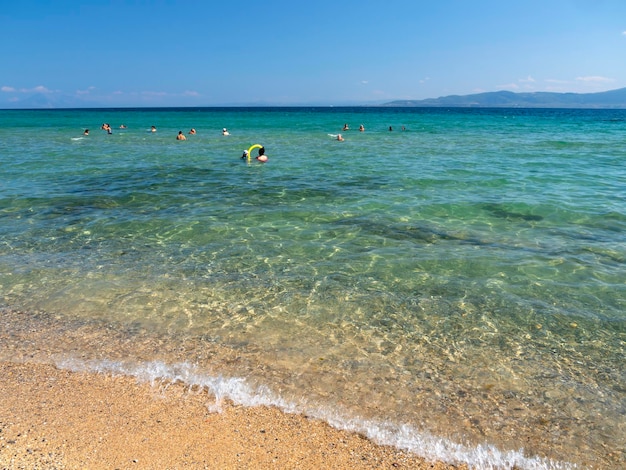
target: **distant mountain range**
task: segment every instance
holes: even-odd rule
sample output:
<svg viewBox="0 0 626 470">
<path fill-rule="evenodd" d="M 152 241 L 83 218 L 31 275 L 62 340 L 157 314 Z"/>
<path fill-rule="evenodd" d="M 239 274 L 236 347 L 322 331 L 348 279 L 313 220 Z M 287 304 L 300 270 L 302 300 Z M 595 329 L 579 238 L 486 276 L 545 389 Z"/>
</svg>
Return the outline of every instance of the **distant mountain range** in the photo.
<svg viewBox="0 0 626 470">
<path fill-rule="evenodd" d="M 603 108 L 626 109 L 626 88 L 623 88 L 604 92 L 590 93 L 556 93 L 548 92 L 516 93 L 508 91 L 489 92 L 467 95 L 452 95 L 443 97 L 420 100 L 398 100 L 383 104 L 382 106 L 393 107 L 504 107 L 511 108 L 515 107 L 522 108 Z"/>
<path fill-rule="evenodd" d="M 466 107 L 535 108 L 586 108 L 609 109 L 626 109 L 626 88 L 602 92 L 592 93 L 558 93 L 546 92 L 518 93 L 507 91 L 489 92 L 466 95 L 451 95 L 442 97 L 419 100 L 397 100 L 389 102 L 363 103 L 337 103 L 336 106 L 371 106 L 394 107 Z M 0 101 L 0 109 L 31 109 L 86 108 L 111 107 L 110 103 L 84 100 L 78 97 L 60 93 L 35 93 L 18 101 L 6 102 Z M 250 106 L 271 107 L 277 104 L 267 103 L 231 104 L 211 105 L 214 106 Z M 328 106 L 321 103 L 315 103 L 296 105 L 299 106 Z M 192 106 L 189 102 L 175 104 L 177 106 Z M 168 103 L 159 105 L 167 108 Z M 204 105 L 192 105 L 201 107 Z"/>
</svg>

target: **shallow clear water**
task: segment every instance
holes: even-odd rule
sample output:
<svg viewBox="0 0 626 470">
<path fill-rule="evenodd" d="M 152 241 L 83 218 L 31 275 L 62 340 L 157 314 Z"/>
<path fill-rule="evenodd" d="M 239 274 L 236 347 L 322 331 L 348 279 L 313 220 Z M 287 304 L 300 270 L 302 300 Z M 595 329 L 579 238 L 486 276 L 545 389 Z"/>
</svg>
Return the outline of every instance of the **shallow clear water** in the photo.
<svg viewBox="0 0 626 470">
<path fill-rule="evenodd" d="M 575 464 L 600 468 L 624 464 L 626 392 L 624 361 L 626 305 L 626 110 L 502 110 L 350 108 L 229 109 L 0 111 L 0 289 L 4 309 L 2 357 L 11 360 L 52 360 L 59 364 L 176 379 L 209 387 L 215 394 L 251 404 L 262 398 L 288 410 L 307 413 L 425 456 L 486 467 L 557 468 Z M 270 162 L 247 164 L 238 157 L 256 142 L 265 145 Z M 215 389 L 216 377 L 240 378 L 249 389 L 243 396 L 224 383 Z M 198 129 L 183 142 L 175 141 L 177 132 Z M 111 122 L 113 136 L 99 129 L 101 122 Z M 344 143 L 331 137 L 342 132 Z"/>
</svg>

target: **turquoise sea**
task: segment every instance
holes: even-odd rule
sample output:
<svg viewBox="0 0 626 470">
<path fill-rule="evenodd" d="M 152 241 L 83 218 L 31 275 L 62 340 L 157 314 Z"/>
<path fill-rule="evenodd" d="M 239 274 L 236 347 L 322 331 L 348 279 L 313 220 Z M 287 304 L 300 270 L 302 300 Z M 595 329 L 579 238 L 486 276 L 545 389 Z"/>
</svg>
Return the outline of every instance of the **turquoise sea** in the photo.
<svg viewBox="0 0 626 470">
<path fill-rule="evenodd" d="M 30 110 L 0 111 L 0 360 L 54 363 L 63 368 L 129 375 L 158 384 L 182 381 L 192 392 L 207 390 L 207 406 L 218 410 L 223 399 L 246 405 L 266 404 L 316 418 L 432 459 L 468 464 L 472 468 L 625 468 L 626 460 L 626 110 L 425 109 L 421 108 L 233 108 Z M 270 160 L 265 164 L 240 160 L 243 150 L 254 144 L 264 145 Z M 178 142 L 175 135 L 193 128 L 198 132 Z M 99 128 L 105 122 L 112 124 L 112 136 Z"/>
</svg>

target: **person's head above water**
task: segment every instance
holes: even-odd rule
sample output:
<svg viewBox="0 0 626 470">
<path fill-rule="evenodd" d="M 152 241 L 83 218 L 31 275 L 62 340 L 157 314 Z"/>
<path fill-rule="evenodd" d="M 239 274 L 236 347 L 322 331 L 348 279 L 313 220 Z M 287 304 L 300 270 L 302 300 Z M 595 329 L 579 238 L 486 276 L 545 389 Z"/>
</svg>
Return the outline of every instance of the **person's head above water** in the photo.
<svg viewBox="0 0 626 470">
<path fill-rule="evenodd" d="M 256 158 L 257 161 L 264 163 L 268 161 L 268 157 L 265 154 L 265 149 L 264 147 L 260 147 L 258 156 Z"/>
</svg>

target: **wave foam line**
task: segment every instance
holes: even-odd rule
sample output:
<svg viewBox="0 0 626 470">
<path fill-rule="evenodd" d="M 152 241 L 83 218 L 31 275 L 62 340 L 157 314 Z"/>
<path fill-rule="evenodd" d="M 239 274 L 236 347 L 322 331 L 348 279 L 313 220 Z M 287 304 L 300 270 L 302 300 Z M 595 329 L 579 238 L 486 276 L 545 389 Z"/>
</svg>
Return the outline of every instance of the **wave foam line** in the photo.
<svg viewBox="0 0 626 470">
<path fill-rule="evenodd" d="M 364 435 L 379 445 L 389 445 L 418 455 L 429 461 L 440 461 L 450 464 L 466 464 L 471 468 L 486 470 L 512 470 L 516 469 L 533 470 L 566 470 L 578 468 L 575 464 L 538 457 L 526 457 L 522 449 L 515 451 L 502 451 L 491 445 L 480 445 L 473 447 L 451 441 L 414 428 L 409 425 L 347 417 L 337 410 L 330 410 L 308 405 L 305 400 L 298 404 L 287 401 L 275 394 L 267 387 L 251 387 L 244 378 L 235 377 L 209 376 L 198 372 L 196 367 L 188 363 L 180 363 L 171 365 L 158 361 L 135 364 L 108 360 L 88 361 L 72 358 L 57 361 L 57 367 L 75 372 L 91 372 L 135 377 L 139 382 L 166 385 L 179 383 L 191 388 L 200 388 L 215 396 L 215 404 L 209 406 L 209 411 L 220 412 L 223 400 L 227 399 L 238 405 L 249 406 L 274 406 L 287 413 L 302 414 L 324 421 L 335 428 Z"/>
</svg>

